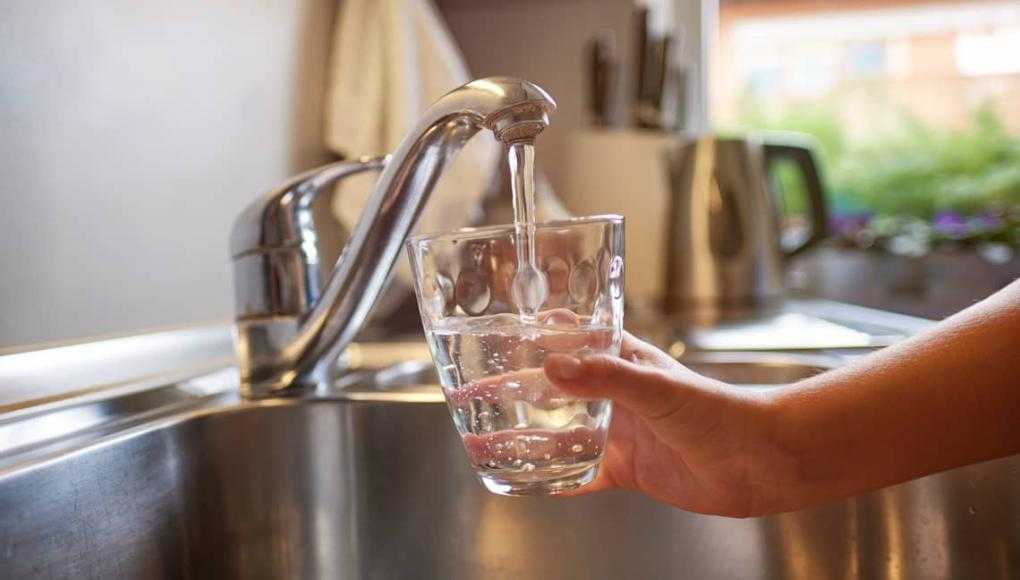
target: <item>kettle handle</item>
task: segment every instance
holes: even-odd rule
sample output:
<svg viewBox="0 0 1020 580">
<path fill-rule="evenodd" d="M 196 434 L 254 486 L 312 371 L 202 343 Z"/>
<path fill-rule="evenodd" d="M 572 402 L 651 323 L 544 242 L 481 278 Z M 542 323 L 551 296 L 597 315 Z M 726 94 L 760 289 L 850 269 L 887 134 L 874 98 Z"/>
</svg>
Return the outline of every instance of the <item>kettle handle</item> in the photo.
<svg viewBox="0 0 1020 580">
<path fill-rule="evenodd" d="M 773 143 L 764 143 L 764 151 L 766 168 L 770 167 L 776 161 L 784 159 L 794 162 L 802 173 L 807 192 L 807 199 L 809 208 L 810 234 L 804 239 L 792 247 L 783 247 L 783 251 L 786 257 L 790 257 L 806 250 L 820 242 L 826 236 L 828 213 L 824 189 L 816 161 L 811 148 L 805 146 L 789 143 Z"/>
</svg>

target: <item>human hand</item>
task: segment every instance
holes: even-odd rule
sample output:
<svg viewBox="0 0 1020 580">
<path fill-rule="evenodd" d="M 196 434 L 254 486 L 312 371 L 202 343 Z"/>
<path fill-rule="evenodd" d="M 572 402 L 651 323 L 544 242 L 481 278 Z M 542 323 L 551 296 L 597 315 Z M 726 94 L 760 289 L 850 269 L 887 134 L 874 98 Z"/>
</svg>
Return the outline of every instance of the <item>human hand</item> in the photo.
<svg viewBox="0 0 1020 580">
<path fill-rule="evenodd" d="M 795 465 L 776 440 L 770 397 L 765 391 L 737 388 L 694 373 L 658 349 L 625 333 L 620 357 L 594 355 L 580 358 L 554 353 L 545 360 L 545 372 L 554 385 L 565 393 L 586 399 L 607 398 L 616 402 L 600 474 L 594 482 L 572 493 L 581 494 L 616 488 L 639 491 L 652 498 L 689 511 L 741 517 L 781 510 L 784 482 L 794 477 Z"/>
<path fill-rule="evenodd" d="M 1015 356 L 1020 340 L 1020 284 L 1019 280 L 980 303 L 903 342 L 859 358 L 842 367 L 778 389 L 741 389 L 693 373 L 659 350 L 626 334 L 620 358 L 596 354 L 579 359 L 561 354 L 547 356 L 543 369 L 553 384 L 567 394 L 587 399 L 608 398 L 616 402 L 602 469 L 596 481 L 573 494 L 621 487 L 639 491 L 657 500 L 691 511 L 734 516 L 751 516 L 805 508 L 964 465 L 1020 453 L 1020 389 L 1016 388 Z"/>
</svg>

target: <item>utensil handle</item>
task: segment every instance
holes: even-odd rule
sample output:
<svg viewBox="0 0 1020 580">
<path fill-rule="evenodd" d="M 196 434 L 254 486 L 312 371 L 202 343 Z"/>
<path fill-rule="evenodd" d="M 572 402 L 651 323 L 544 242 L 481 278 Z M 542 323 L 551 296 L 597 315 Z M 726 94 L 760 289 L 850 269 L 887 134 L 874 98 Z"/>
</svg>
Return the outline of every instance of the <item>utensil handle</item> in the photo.
<svg viewBox="0 0 1020 580">
<path fill-rule="evenodd" d="M 634 11 L 635 37 L 634 70 L 634 91 L 632 106 L 632 124 L 639 127 L 642 122 L 642 110 L 647 99 L 648 83 L 647 72 L 649 51 L 648 26 L 649 11 L 647 7 L 641 6 Z"/>
<path fill-rule="evenodd" d="M 811 148 L 801 145 L 789 143 L 765 143 L 764 148 L 766 168 L 770 168 L 774 162 L 785 159 L 793 162 L 801 172 L 806 189 L 810 224 L 810 234 L 804 239 L 791 247 L 783 247 L 783 251 L 787 258 L 803 252 L 818 243 L 826 237 L 827 231 L 828 210 L 824 189 L 816 161 Z"/>
<path fill-rule="evenodd" d="M 616 64 L 615 59 L 615 41 L 611 34 L 606 33 L 591 40 L 588 47 L 590 84 L 589 91 L 590 107 L 593 117 L 594 124 L 599 127 L 606 127 L 610 124 L 611 96 Z"/>
</svg>

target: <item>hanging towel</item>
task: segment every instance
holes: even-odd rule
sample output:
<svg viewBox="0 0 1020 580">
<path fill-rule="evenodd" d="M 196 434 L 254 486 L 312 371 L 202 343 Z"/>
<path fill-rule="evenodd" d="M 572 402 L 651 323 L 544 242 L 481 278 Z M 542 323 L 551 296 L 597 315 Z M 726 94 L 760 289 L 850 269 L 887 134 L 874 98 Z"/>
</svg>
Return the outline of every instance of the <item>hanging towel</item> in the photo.
<svg viewBox="0 0 1020 580">
<path fill-rule="evenodd" d="M 342 0 L 335 33 L 331 66 L 331 82 L 327 98 L 325 141 L 332 150 L 349 158 L 367 155 L 381 155 L 394 151 L 430 104 L 446 93 L 470 81 L 466 65 L 449 31 L 431 0 Z M 501 148 L 489 131 L 483 131 L 471 140 L 439 181 L 419 220 L 418 231 L 447 230 L 469 225 L 470 215 L 491 185 Z M 350 229 L 355 225 L 377 175 L 346 180 L 335 198 L 334 212 L 342 223 Z"/>
</svg>

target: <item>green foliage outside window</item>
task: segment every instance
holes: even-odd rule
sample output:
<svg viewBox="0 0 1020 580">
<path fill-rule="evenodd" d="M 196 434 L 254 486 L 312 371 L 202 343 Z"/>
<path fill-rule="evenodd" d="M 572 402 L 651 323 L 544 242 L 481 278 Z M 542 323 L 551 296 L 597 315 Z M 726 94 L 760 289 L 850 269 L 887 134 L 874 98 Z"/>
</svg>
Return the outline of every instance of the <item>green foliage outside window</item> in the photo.
<svg viewBox="0 0 1020 580">
<path fill-rule="evenodd" d="M 746 107 L 740 127 L 745 130 L 779 130 L 806 133 L 816 140 L 818 157 L 831 199 L 834 233 L 855 244 L 867 246 L 908 236 L 917 241 L 910 253 L 920 254 L 941 243 L 996 243 L 1016 247 L 1020 241 L 1020 137 L 1009 134 L 991 107 L 979 108 L 961 130 L 929 127 L 905 114 L 900 130 L 861 141 L 849 140 L 832 107 L 820 104 L 797 107 L 769 117 L 753 106 Z M 779 166 L 772 174 L 781 192 L 781 204 L 789 215 L 804 212 L 802 185 L 794 168 Z"/>
</svg>

